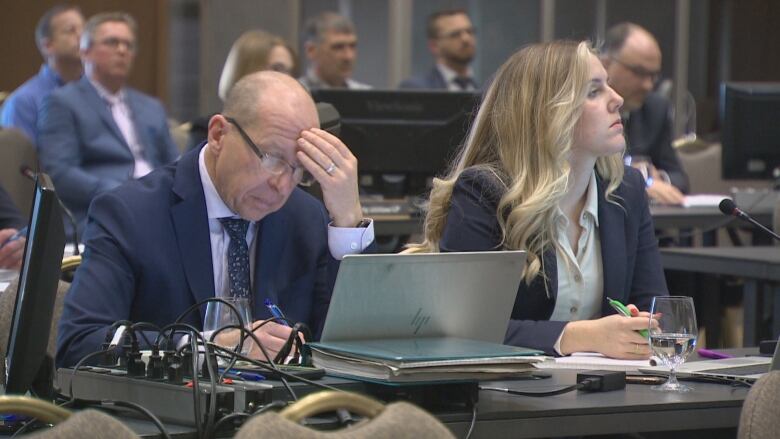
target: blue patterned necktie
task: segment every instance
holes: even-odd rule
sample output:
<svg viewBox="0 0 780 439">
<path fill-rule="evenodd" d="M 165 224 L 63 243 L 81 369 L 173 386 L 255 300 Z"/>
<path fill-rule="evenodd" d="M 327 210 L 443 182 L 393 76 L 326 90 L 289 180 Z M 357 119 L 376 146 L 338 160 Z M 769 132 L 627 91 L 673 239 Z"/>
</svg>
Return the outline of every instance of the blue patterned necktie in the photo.
<svg viewBox="0 0 780 439">
<path fill-rule="evenodd" d="M 460 88 L 460 89 L 465 91 L 470 89 L 470 87 L 472 87 L 476 88 L 475 82 L 472 78 L 468 77 L 456 76 L 453 80 Z"/>
<path fill-rule="evenodd" d="M 230 239 L 227 256 L 228 267 L 229 287 L 230 295 L 234 297 L 250 297 L 249 253 L 246 238 L 249 222 L 243 219 L 229 218 L 219 218 L 219 220 L 229 235 Z"/>
</svg>

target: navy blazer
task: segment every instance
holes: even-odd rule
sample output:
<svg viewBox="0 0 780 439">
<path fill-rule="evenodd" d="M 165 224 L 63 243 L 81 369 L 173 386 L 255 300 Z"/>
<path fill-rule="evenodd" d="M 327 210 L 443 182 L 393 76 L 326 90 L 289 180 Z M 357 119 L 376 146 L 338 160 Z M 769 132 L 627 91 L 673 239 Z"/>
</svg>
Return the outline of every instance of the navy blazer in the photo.
<svg viewBox="0 0 780 439">
<path fill-rule="evenodd" d="M 599 198 L 598 203 L 599 234 L 602 256 L 604 296 L 609 296 L 626 304 L 633 303 L 642 310 L 649 310 L 653 296 L 668 294 L 642 176 L 637 170 L 626 167 L 623 181 L 613 194 L 618 198 L 620 206 L 607 202 L 604 196 L 607 182 L 597 177 Z M 502 250 L 501 233 L 496 214 L 498 203 L 505 190 L 492 174 L 468 168 L 456 181 L 440 245 L 440 251 L 479 251 Z M 555 250 L 549 250 L 543 255 L 549 297 L 543 279 L 540 275 L 529 285 L 524 282 L 520 285 L 505 339 L 506 344 L 530 347 L 543 350 L 550 355 L 556 355 L 553 347 L 567 322 L 549 321 L 555 306 L 557 291 L 557 271 Z M 615 313 L 604 298 L 601 315 Z"/>
<path fill-rule="evenodd" d="M 49 173 L 61 199 L 72 211 L 82 232 L 86 222 L 86 215 L 90 203 L 96 195 L 118 186 L 133 176 L 134 158 L 107 105 L 85 75 L 78 81 L 72 82 L 53 92 L 44 102 L 39 119 L 37 146 L 41 164 L 45 172 Z M 126 86 L 126 99 L 131 112 L 139 141 L 144 147 L 144 155 L 154 169 L 175 160 L 179 153 L 169 131 L 166 114 L 161 104 L 155 99 Z"/>
<path fill-rule="evenodd" d="M 651 93 L 647 97 L 642 107 L 631 112 L 626 123 L 625 132 L 628 153 L 634 156 L 647 156 L 655 167 L 666 172 L 669 176 L 672 184 L 685 194 L 689 191 L 689 184 L 688 177 L 681 164 L 676 152 L 672 146 L 672 123 L 669 114 L 670 105 L 667 99 L 657 93 Z"/>
<path fill-rule="evenodd" d="M 411 77 L 404 80 L 399 84 L 399 89 L 448 89 L 447 85 L 443 77 L 438 68 L 435 65 L 427 74 Z"/>
<path fill-rule="evenodd" d="M 198 165 L 199 148 L 185 154 L 179 161 L 97 197 L 90 208 L 84 256 L 64 305 L 57 341 L 57 366 L 72 366 L 83 356 L 100 348 L 110 324 L 119 320 L 146 321 L 159 325 L 171 324 L 187 308 L 197 302 L 215 295 L 208 222 L 204 195 Z M 296 187 L 281 209 L 265 217 L 259 222 L 254 269 L 253 318 L 262 319 L 271 317 L 262 302 L 267 298 L 278 304 L 290 320 L 308 323 L 316 337 L 321 330 L 328 307 L 338 265 L 328 249 L 327 228 L 329 217 L 321 202 Z M 199 313 L 191 313 L 186 322 L 201 328 L 206 308 L 202 306 Z"/>
</svg>

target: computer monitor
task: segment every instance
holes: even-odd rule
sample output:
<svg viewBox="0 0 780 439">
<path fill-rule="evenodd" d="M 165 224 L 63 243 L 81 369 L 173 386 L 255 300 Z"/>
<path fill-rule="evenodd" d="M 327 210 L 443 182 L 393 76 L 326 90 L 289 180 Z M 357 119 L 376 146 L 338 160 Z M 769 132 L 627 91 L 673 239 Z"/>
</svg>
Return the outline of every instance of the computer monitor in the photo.
<svg viewBox="0 0 780 439">
<path fill-rule="evenodd" d="M 16 299 L 9 332 L 6 360 L 6 394 L 23 394 L 30 390 L 38 394 L 50 391 L 53 375 L 53 360 L 46 355 L 64 248 L 65 238 L 62 215 L 57 196 L 50 178 L 45 174 L 38 174 L 31 213 Z"/>
<path fill-rule="evenodd" d="M 780 124 L 777 119 L 780 114 L 780 83 L 727 82 L 721 85 L 721 100 L 720 104 L 722 148 L 722 175 L 724 179 L 771 179 L 776 168 L 780 167 Z"/>
<path fill-rule="evenodd" d="M 346 90 L 322 89 L 312 92 L 315 102 L 328 102 L 337 109 L 341 117 L 341 138 L 357 158 L 360 173 L 417 175 L 430 176 L 440 175 L 445 172 L 458 147 L 462 143 L 479 101 L 480 95 L 472 92 L 454 92 L 430 90 L 421 91 L 403 90 Z"/>
</svg>

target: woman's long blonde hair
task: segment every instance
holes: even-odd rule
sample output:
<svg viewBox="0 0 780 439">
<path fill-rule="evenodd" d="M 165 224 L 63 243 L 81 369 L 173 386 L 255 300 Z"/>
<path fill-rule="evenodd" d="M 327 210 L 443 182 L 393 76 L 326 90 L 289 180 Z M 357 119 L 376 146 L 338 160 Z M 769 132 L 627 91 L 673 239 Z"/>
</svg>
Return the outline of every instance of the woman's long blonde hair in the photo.
<svg viewBox="0 0 780 439">
<path fill-rule="evenodd" d="M 460 174 L 467 168 L 479 168 L 494 175 L 496 182 L 505 188 L 496 211 L 502 234 L 501 248 L 528 251 L 524 280 L 529 283 L 538 275 L 544 273 L 543 252 L 551 248 L 559 250 L 554 220 L 558 203 L 566 192 L 570 169 L 567 159 L 574 140 L 574 128 L 581 114 L 590 81 L 589 59 L 593 50 L 588 42 L 555 41 L 529 45 L 512 55 L 499 69 L 484 98 L 464 145 L 446 177 L 434 179 L 424 226 L 425 241 L 408 246 L 410 252 L 437 252 L 449 209 L 453 187 Z M 624 177 L 621 153 L 598 159 L 596 166 L 598 174 L 608 181 L 607 195 L 609 199 Z"/>
</svg>

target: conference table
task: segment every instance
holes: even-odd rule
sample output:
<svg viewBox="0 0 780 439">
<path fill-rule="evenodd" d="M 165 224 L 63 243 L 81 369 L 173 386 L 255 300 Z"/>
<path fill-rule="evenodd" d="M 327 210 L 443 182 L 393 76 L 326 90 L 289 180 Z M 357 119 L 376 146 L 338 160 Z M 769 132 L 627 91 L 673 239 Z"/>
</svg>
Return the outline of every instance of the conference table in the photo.
<svg viewBox="0 0 780 439">
<path fill-rule="evenodd" d="M 650 209 L 655 228 L 660 230 L 669 229 L 695 229 L 701 232 L 712 232 L 731 225 L 740 224 L 737 218 L 724 216 L 717 206 L 691 207 L 652 205 Z M 413 235 L 422 231 L 423 218 L 418 212 L 412 213 L 400 212 L 400 207 L 399 212 L 387 213 L 371 212 L 370 208 L 366 210 L 365 214 L 375 219 L 375 231 L 377 236 L 394 235 Z M 771 224 L 772 218 L 772 209 L 759 209 L 750 213 L 755 219 L 763 224 Z"/>
<path fill-rule="evenodd" d="M 744 320 L 744 328 L 743 345 L 752 346 L 757 344 L 762 333 L 762 323 L 765 318 L 771 319 L 771 334 L 762 334 L 772 338 L 780 334 L 780 246 L 748 246 L 741 247 L 661 248 L 662 268 L 708 276 L 711 280 L 713 275 L 726 275 L 738 277 L 744 280 L 743 292 Z M 704 299 L 709 303 L 705 306 L 714 311 L 720 312 L 718 282 L 708 282 L 705 290 Z M 773 309 L 763 309 L 764 294 L 773 294 Z"/>
</svg>

